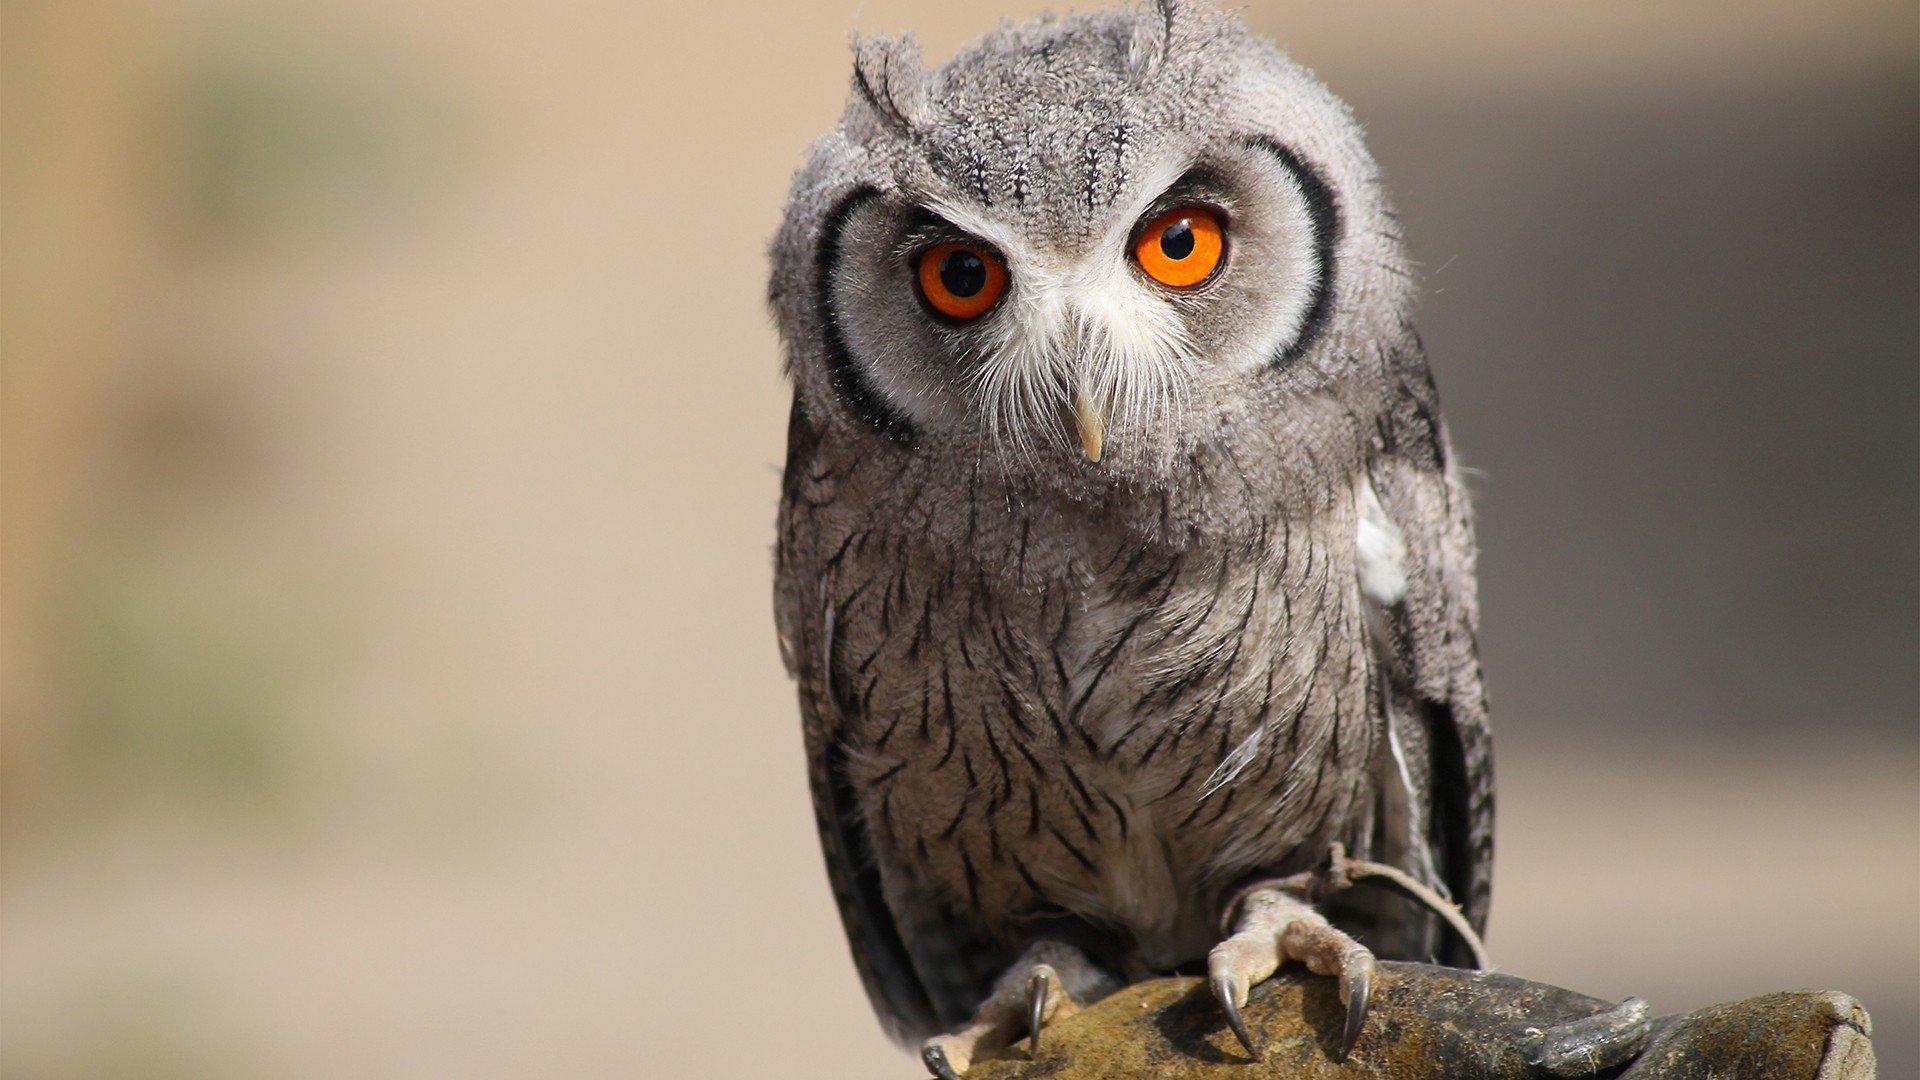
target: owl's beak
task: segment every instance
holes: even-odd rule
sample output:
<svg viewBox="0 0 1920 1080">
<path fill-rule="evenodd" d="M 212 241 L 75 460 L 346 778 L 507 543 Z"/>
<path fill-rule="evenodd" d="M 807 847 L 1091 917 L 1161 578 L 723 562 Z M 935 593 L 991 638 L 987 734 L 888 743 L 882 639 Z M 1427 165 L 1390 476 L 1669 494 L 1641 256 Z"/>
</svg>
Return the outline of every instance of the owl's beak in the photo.
<svg viewBox="0 0 1920 1080">
<path fill-rule="evenodd" d="M 1091 463 L 1097 463 L 1101 460 L 1104 438 L 1104 410 L 1096 398 L 1084 386 L 1076 389 L 1073 405 L 1073 411 L 1084 452 Z"/>
</svg>

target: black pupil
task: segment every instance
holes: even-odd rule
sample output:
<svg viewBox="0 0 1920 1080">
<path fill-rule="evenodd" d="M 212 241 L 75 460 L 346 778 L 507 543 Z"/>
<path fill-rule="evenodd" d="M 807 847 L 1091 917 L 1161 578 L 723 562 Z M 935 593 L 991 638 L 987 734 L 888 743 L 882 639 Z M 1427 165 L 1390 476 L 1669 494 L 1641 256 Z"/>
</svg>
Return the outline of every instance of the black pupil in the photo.
<svg viewBox="0 0 1920 1080">
<path fill-rule="evenodd" d="M 987 268 L 982 258 L 976 253 L 965 250 L 954 250 L 945 255 L 939 264 L 939 277 L 942 284 L 952 295 L 962 298 L 974 297 L 985 287 L 987 279 Z"/>
<path fill-rule="evenodd" d="M 1160 244 L 1163 253 L 1172 260 L 1179 261 L 1188 258 L 1194 251 L 1195 242 L 1190 222 L 1185 218 L 1166 228 L 1161 235 Z"/>
</svg>

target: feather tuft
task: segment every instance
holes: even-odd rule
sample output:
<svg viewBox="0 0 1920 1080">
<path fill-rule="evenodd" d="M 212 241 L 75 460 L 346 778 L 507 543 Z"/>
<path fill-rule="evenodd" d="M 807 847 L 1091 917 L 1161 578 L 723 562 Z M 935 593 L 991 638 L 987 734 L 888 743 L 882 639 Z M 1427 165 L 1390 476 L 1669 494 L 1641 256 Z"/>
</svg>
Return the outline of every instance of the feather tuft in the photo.
<svg viewBox="0 0 1920 1080">
<path fill-rule="evenodd" d="M 897 38 L 880 36 L 856 37 L 852 45 L 855 55 L 853 84 L 856 91 L 886 124 L 908 138 L 926 126 L 931 117 L 931 100 L 918 46 L 910 33 Z"/>
</svg>

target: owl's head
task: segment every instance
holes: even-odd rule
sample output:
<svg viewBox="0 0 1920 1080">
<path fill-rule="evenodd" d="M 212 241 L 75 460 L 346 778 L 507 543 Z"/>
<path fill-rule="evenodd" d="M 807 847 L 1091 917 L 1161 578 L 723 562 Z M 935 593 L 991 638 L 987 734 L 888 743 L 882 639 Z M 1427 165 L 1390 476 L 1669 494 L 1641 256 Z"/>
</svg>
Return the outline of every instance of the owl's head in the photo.
<svg viewBox="0 0 1920 1080">
<path fill-rule="evenodd" d="M 774 252 L 772 298 L 801 405 L 816 425 L 899 452 L 964 456 L 1071 489 L 1111 483 L 1159 485 L 1178 473 L 1197 447 L 1253 425 L 1283 424 L 1289 400 L 1325 391 L 1369 363 L 1367 344 L 1403 329 L 1412 293 L 1397 231 L 1357 128 L 1343 103 L 1274 47 L 1214 10 L 1170 1 L 1000 27 L 934 70 L 924 70 L 910 40 L 868 39 L 857 43 L 852 96 L 836 128 L 815 144 L 795 183 Z"/>
</svg>

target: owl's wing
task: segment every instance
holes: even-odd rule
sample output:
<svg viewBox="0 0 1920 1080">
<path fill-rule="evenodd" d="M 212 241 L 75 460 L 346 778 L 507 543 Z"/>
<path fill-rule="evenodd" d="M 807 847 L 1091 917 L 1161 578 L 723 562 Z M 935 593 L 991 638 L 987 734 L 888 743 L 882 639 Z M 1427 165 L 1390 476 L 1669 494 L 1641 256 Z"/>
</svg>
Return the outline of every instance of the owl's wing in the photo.
<svg viewBox="0 0 1920 1080">
<path fill-rule="evenodd" d="M 810 510 L 806 479 L 812 472 L 819 439 L 796 397 L 791 416 L 776 561 L 776 617 L 784 662 L 798 686 L 813 803 L 828 874 L 857 969 L 878 1015 L 894 1040 L 905 1043 L 943 1029 L 885 898 L 865 820 L 856 803 L 847 765 L 847 741 L 840 730 L 846 719 L 846 706 L 836 697 L 833 681 L 833 613 L 821 584 L 820 567 L 811 565 L 803 539 Z"/>
<path fill-rule="evenodd" d="M 1424 358 L 1416 354 L 1390 373 L 1394 387 L 1375 431 L 1374 452 L 1361 493 L 1360 560 L 1363 592 L 1376 607 L 1373 632 L 1390 681 L 1386 696 L 1389 715 L 1424 752 L 1408 756 L 1424 774 L 1411 778 L 1413 798 L 1426 797 L 1428 845 L 1435 875 L 1482 934 L 1490 905 L 1494 799 L 1492 743 L 1477 647 L 1478 610 L 1474 576 L 1475 544 L 1469 507 Z M 1471 964 L 1462 942 L 1449 942 L 1441 959 L 1456 966 Z M 1383 517 L 1370 537 L 1368 513 Z M 1373 581 L 1368 580 L 1370 542 L 1374 546 Z"/>
</svg>

